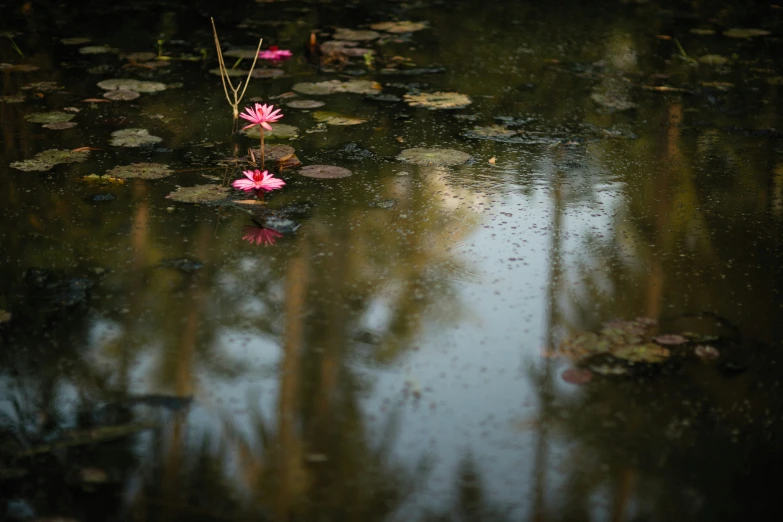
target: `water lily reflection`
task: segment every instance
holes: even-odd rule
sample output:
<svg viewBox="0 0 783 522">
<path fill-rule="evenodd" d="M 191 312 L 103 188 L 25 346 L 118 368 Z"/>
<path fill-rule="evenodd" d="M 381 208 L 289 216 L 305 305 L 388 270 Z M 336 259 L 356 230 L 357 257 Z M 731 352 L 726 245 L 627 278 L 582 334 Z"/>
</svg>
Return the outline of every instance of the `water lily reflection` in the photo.
<svg viewBox="0 0 783 522">
<path fill-rule="evenodd" d="M 245 226 L 242 239 L 251 243 L 252 244 L 263 245 L 274 245 L 278 238 L 282 237 L 282 234 L 272 229 L 255 226 Z"/>
</svg>

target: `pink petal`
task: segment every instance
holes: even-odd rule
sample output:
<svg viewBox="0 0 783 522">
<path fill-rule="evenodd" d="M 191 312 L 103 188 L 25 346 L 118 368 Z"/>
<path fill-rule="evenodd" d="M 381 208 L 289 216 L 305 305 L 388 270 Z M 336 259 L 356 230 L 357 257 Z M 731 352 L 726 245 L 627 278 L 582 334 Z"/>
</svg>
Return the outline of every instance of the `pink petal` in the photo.
<svg viewBox="0 0 783 522">
<path fill-rule="evenodd" d="M 240 180 L 235 180 L 232 184 L 233 187 L 241 190 L 250 191 L 256 190 L 255 183 L 251 181 L 243 179 L 238 179 Z"/>
<path fill-rule="evenodd" d="M 243 174 L 251 181 L 255 182 L 255 176 L 258 172 L 260 174 L 258 170 L 246 170 L 248 171 L 243 171 Z"/>
<path fill-rule="evenodd" d="M 270 124 L 265 121 L 264 121 L 260 123 L 260 126 L 269 131 L 272 131 L 273 129 Z"/>
</svg>

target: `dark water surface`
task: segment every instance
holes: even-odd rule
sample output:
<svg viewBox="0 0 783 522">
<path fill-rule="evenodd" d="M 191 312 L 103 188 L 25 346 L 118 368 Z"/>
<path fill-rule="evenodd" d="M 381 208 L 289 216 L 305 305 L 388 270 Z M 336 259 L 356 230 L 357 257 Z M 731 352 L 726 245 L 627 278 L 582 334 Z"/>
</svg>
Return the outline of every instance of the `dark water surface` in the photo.
<svg viewBox="0 0 783 522">
<path fill-rule="evenodd" d="M 783 10 L 767 3 L 443 2 L 22 3 L 0 0 L 0 63 L 36 65 L 35 72 L 3 66 L 0 112 L 0 520 L 268 520 L 272 521 L 771 520 L 778 512 L 783 459 L 781 360 L 783 332 L 783 139 L 780 134 Z M 295 52 L 280 78 L 252 80 L 246 96 L 279 105 L 299 137 L 267 142 L 291 144 L 302 163 L 339 165 L 354 171 L 351 178 L 319 181 L 284 169 L 285 188 L 266 197 L 266 209 L 310 208 L 287 215 L 302 227 L 266 246 L 244 241 L 252 215 L 235 205 L 193 205 L 165 199 L 175 188 L 235 179 L 242 174 L 219 163 L 258 143 L 231 133 L 231 115 L 218 75 L 209 17 L 214 15 L 224 50 L 255 47 L 258 38 Z M 689 333 L 686 344 L 666 345 L 662 359 L 649 363 L 603 352 L 594 357 L 575 356 L 567 340 L 615 319 L 657 320 L 649 335 Z M 428 28 L 360 44 L 377 52 L 372 71 L 361 57 L 326 63 L 324 72 L 304 60 L 303 45 L 312 30 L 326 43 L 337 27 L 360 29 L 387 20 L 427 21 Z M 300 81 L 371 79 L 400 101 L 381 101 L 350 93 L 276 98 Z M 115 77 L 164 82 L 169 88 L 131 101 L 84 102 L 105 93 L 96 83 Z M 163 179 L 99 184 L 83 177 L 141 161 L 166 164 L 175 174 Z M 8 166 L 45 150 L 93 147 L 85 161 L 28 173 Z M 418 166 L 396 159 L 402 149 L 437 146 L 469 153 L 473 159 L 457 166 Z M 402 95 L 441 91 L 468 94 L 473 104 L 453 111 L 408 106 Z M 355 126 L 320 125 L 309 111 L 285 106 L 294 99 L 321 99 L 324 110 L 367 120 Z M 109 144 L 111 132 L 142 127 L 162 141 L 133 149 Z M 74 128 L 53 131 L 24 117 L 48 110 L 73 114 Z M 131 63 L 122 53 L 159 51 L 165 56 L 194 59 Z M 723 34 L 730 28 L 756 28 L 770 32 L 739 39 Z M 110 45 L 109 54 L 80 54 L 87 45 Z M 72 37 L 91 37 L 89 44 L 65 45 Z"/>
</svg>

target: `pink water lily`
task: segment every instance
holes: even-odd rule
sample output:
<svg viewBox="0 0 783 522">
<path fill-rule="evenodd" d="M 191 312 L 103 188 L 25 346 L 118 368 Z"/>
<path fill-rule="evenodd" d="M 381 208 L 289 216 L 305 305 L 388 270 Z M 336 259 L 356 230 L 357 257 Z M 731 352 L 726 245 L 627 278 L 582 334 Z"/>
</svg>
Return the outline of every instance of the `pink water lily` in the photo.
<svg viewBox="0 0 783 522">
<path fill-rule="evenodd" d="M 256 103 L 254 108 L 250 107 L 245 108 L 246 113 L 241 113 L 240 116 L 252 123 L 243 127 L 243 130 L 250 128 L 256 125 L 260 126 L 264 129 L 271 131 L 272 129 L 270 123 L 273 123 L 280 119 L 283 115 L 280 111 L 280 109 L 274 109 L 274 105 L 263 105 Z"/>
<path fill-rule="evenodd" d="M 285 182 L 266 171 L 262 171 L 254 170 L 242 171 L 247 179 L 239 179 L 234 181 L 231 185 L 235 188 L 246 191 L 267 191 L 267 192 L 281 188 L 285 186 Z"/>
<path fill-rule="evenodd" d="M 282 234 L 276 231 L 271 229 L 248 226 L 245 229 L 244 234 L 242 239 L 251 243 L 259 245 L 263 244 L 268 245 L 274 245 L 278 238 L 282 237 Z"/>
<path fill-rule="evenodd" d="M 268 50 L 258 52 L 258 57 L 262 59 L 273 61 L 282 61 L 288 59 L 292 57 L 292 52 L 288 50 L 282 50 L 275 46 L 271 46 Z"/>
</svg>

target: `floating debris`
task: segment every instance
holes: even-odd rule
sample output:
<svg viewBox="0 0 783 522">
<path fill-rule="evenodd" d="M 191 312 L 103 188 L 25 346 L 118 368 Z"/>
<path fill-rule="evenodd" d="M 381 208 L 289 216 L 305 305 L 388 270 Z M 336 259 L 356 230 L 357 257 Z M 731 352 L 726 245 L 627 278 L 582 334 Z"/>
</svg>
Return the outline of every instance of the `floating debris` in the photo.
<svg viewBox="0 0 783 522">
<path fill-rule="evenodd" d="M 351 80 L 347 81 L 331 80 L 319 82 L 306 82 L 294 84 L 292 88 L 295 91 L 307 95 L 326 95 L 336 93 L 375 94 L 382 89 L 381 85 L 377 82 L 366 80 Z"/>
<path fill-rule="evenodd" d="M 695 347 L 694 352 L 702 361 L 712 361 L 718 359 L 720 356 L 720 352 L 715 348 L 709 345 L 699 345 Z"/>
<path fill-rule="evenodd" d="M 178 202 L 198 204 L 204 204 L 213 203 L 225 199 L 230 190 L 228 187 L 211 184 L 206 184 L 189 187 L 179 187 L 173 192 L 166 196 L 168 198 Z"/>
<path fill-rule="evenodd" d="M 146 129 L 134 128 L 129 128 L 116 131 L 111 133 L 112 138 L 110 141 L 110 145 L 114 146 L 131 147 L 141 147 L 143 146 L 161 142 L 162 138 L 156 136 L 150 135 Z"/>
<path fill-rule="evenodd" d="M 451 166 L 463 164 L 472 159 L 472 156 L 466 153 L 452 149 L 438 148 L 414 148 L 403 150 L 397 157 L 398 160 L 418 165 L 429 166 Z"/>
<path fill-rule="evenodd" d="M 466 95 L 454 92 L 433 92 L 435 93 L 404 94 L 404 101 L 414 107 L 424 107 L 432 110 L 441 109 L 460 109 L 469 106 L 472 102 L 470 98 Z"/>
<path fill-rule="evenodd" d="M 732 28 L 723 32 L 723 35 L 731 38 L 735 38 L 746 39 L 755 37 L 766 36 L 771 35 L 770 31 L 752 28 Z"/>
<path fill-rule="evenodd" d="M 368 41 L 376 39 L 380 37 L 380 33 L 372 30 L 357 30 L 345 28 L 336 28 L 332 38 L 335 40 L 360 41 Z"/>
<path fill-rule="evenodd" d="M 414 22 L 406 20 L 407 21 L 393 21 L 381 22 L 373 24 L 370 27 L 375 30 L 391 33 L 407 33 L 414 32 L 425 29 L 429 26 L 429 23 L 425 21 L 421 22 Z"/>
<path fill-rule="evenodd" d="M 28 114 L 23 118 L 28 122 L 45 124 L 69 122 L 71 120 L 76 116 L 63 112 L 55 111 L 50 112 L 44 112 Z"/>
<path fill-rule="evenodd" d="M 97 45 L 93 46 L 87 46 L 79 48 L 78 53 L 85 55 L 92 55 L 113 53 L 117 53 L 118 50 L 107 45 Z"/>
<path fill-rule="evenodd" d="M 302 99 L 300 100 L 293 100 L 287 103 L 286 102 L 286 106 L 297 109 L 313 109 L 321 107 L 325 105 L 325 102 L 320 101 L 316 100 Z"/>
<path fill-rule="evenodd" d="M 81 162 L 85 161 L 90 153 L 87 150 L 73 151 L 61 149 L 50 149 L 39 153 L 31 159 L 14 162 L 10 164 L 11 168 L 28 172 L 33 171 L 48 171 L 58 164 Z"/>
<path fill-rule="evenodd" d="M 132 179 L 143 179 L 148 180 L 161 179 L 170 175 L 173 171 L 166 165 L 155 163 L 149 163 L 141 162 L 128 165 L 114 167 L 105 174 L 111 178 Z"/>
<path fill-rule="evenodd" d="M 569 384 L 580 385 L 588 383 L 593 379 L 593 373 L 589 369 L 581 368 L 569 368 L 562 372 L 561 377 L 563 381 L 569 383 Z"/>
<path fill-rule="evenodd" d="M 299 174 L 306 177 L 321 179 L 337 179 L 350 177 L 352 174 L 351 170 L 342 167 L 330 165 L 308 165 L 299 170 Z"/>
<path fill-rule="evenodd" d="M 140 97 L 140 93 L 136 91 L 125 89 L 110 90 L 103 94 L 104 98 L 114 101 L 129 101 L 134 100 Z"/>
<path fill-rule="evenodd" d="M 69 37 L 60 39 L 60 42 L 65 45 L 83 45 L 92 41 L 92 38 L 88 37 Z"/>
<path fill-rule="evenodd" d="M 163 91 L 167 89 L 167 85 L 160 82 L 147 81 L 131 79 L 110 79 L 99 82 L 97 86 L 107 91 L 116 90 L 121 90 L 134 91 L 140 93 L 150 93 Z"/>
<path fill-rule="evenodd" d="M 6 73 L 15 72 L 32 72 L 36 71 L 40 68 L 34 65 L 28 64 L 20 64 L 0 63 L 0 72 L 8 72 Z"/>
<path fill-rule="evenodd" d="M 344 126 L 356 125 L 366 123 L 368 120 L 341 115 L 335 112 L 321 111 L 316 111 L 311 115 L 319 122 L 326 123 L 327 125 Z"/>
</svg>

